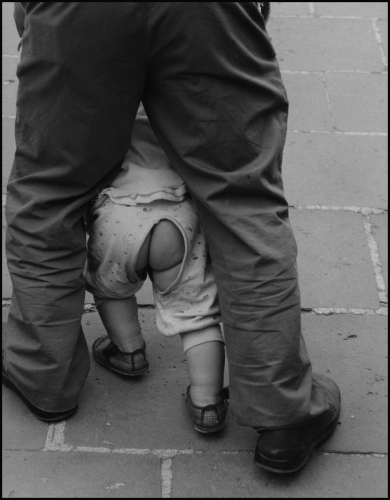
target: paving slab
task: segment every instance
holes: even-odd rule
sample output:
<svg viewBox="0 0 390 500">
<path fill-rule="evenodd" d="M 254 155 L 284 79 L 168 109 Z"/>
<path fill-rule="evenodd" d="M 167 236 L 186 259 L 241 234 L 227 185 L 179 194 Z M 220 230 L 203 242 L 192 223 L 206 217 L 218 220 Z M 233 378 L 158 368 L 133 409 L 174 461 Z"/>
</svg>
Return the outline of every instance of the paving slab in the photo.
<svg viewBox="0 0 390 500">
<path fill-rule="evenodd" d="M 384 278 L 387 291 L 388 289 L 388 214 L 383 214 L 381 215 L 372 215 L 371 218 L 372 230 L 374 238 L 378 246 L 381 265 L 382 269 L 382 273 Z"/>
<path fill-rule="evenodd" d="M 369 132 L 387 132 L 388 128 L 388 117 L 387 112 L 383 111 L 387 108 L 388 96 L 388 79 L 387 74 L 338 73 L 328 73 L 325 75 L 330 105 L 333 116 L 336 129 L 340 131 Z"/>
<path fill-rule="evenodd" d="M 3 76 L 2 100 L 2 112 L 3 116 L 9 116 L 16 117 L 16 102 L 17 90 L 18 86 L 16 80 L 12 78 L 10 79 L 6 79 L 5 80 Z M 9 81 L 13 79 L 15 81 Z"/>
<path fill-rule="evenodd" d="M 379 296 L 377 291 L 376 282 L 361 214 L 343 211 L 331 211 L 300 209 L 290 209 L 290 218 L 298 246 L 298 267 L 301 293 L 302 307 L 319 308 L 333 307 L 338 308 L 375 309 L 379 308 Z"/>
<path fill-rule="evenodd" d="M 16 146 L 15 143 L 15 118 L 2 117 L 2 154 L 3 152 L 2 161 L 2 193 L 5 194 L 6 192 L 6 187 L 13 163 Z"/>
<path fill-rule="evenodd" d="M 331 134 L 313 134 L 288 131 L 283 160 L 283 172 L 285 195 L 290 205 L 358 206 L 373 207 L 387 209 L 388 205 L 387 175 L 388 163 L 388 137 L 339 135 Z"/>
<path fill-rule="evenodd" d="M 304 314 L 302 318 L 303 333 L 314 372 L 329 376 L 340 386 L 342 400 L 340 424 L 333 435 L 326 441 L 320 445 L 320 450 L 347 453 L 388 453 L 388 352 L 387 348 L 388 336 L 388 320 L 387 316 L 344 314 L 325 316 Z"/>
<path fill-rule="evenodd" d="M 147 354 L 150 365 L 150 369 L 145 376 L 137 378 L 126 378 L 109 371 L 92 360 L 91 370 L 81 396 L 78 413 L 66 423 L 65 438 L 67 444 L 98 447 L 109 446 L 103 442 L 110 442 L 114 448 L 221 450 L 246 450 L 253 449 L 257 434 L 254 430 L 238 426 L 230 419 L 228 426 L 222 431 L 213 435 L 202 435 L 195 431 L 186 406 L 184 394 L 189 383 L 184 356 L 179 338 L 167 339 L 157 332 L 154 319 L 155 310 L 146 308 L 140 308 L 140 321 L 147 346 Z M 97 313 L 90 313 L 83 316 L 83 327 L 89 347 L 98 336 L 105 334 Z M 225 382 L 228 383 L 227 372 Z"/>
<path fill-rule="evenodd" d="M 11 58 L 3 55 L 2 58 L 2 81 L 5 82 L 17 83 L 17 78 L 16 74 L 17 66 L 19 62 L 19 57 L 15 58 L 13 57 Z M 4 108 L 3 110 L 3 115 L 4 113 Z"/>
<path fill-rule="evenodd" d="M 271 16 L 290 16 L 309 15 L 310 11 L 309 4 L 308 2 L 272 2 L 271 7 Z"/>
<path fill-rule="evenodd" d="M 283 73 L 282 76 L 287 92 L 288 97 L 290 104 L 289 108 L 288 129 L 297 130 L 333 131 L 332 120 L 326 96 L 325 84 L 322 75 L 314 74 L 295 74 Z"/>
<path fill-rule="evenodd" d="M 13 55 L 18 55 L 17 47 L 20 39 L 16 29 L 13 17 L 14 2 L 2 2 L 2 54 Z"/>
<path fill-rule="evenodd" d="M 268 23 L 267 28 L 272 40 L 280 66 L 282 70 L 319 71 L 350 70 L 372 72 L 383 72 L 383 64 L 374 29 L 369 19 L 338 19 L 314 18 L 287 18 L 275 17 Z"/>
<path fill-rule="evenodd" d="M 13 497 L 20 498 L 138 498 L 156 498 L 161 497 L 160 475 L 160 459 L 152 455 L 128 455 L 96 453 L 60 452 L 7 452 L 3 454 L 3 498 Z"/>
<path fill-rule="evenodd" d="M 387 498 L 387 458 L 343 455 L 329 456 L 315 453 L 305 467 L 296 473 L 285 475 L 272 474 L 261 469 L 254 464 L 252 455 L 243 453 L 235 454 L 209 454 L 181 455 L 173 459 L 173 474 L 171 498 L 327 498 Z"/>
<path fill-rule="evenodd" d="M 350 16 L 387 19 L 388 17 L 388 2 L 353 2 L 355 3 L 347 2 L 314 2 L 314 11 L 315 15 L 326 16 Z"/>
<path fill-rule="evenodd" d="M 44 448 L 48 429 L 48 424 L 37 419 L 28 409 L 16 394 L 7 388 L 3 388 L 2 393 L 2 450 L 40 450 Z"/>
<path fill-rule="evenodd" d="M 152 282 L 151 282 L 149 278 L 147 278 L 143 286 L 140 291 L 136 293 L 137 303 L 140 305 L 154 305 L 153 290 Z"/>
</svg>

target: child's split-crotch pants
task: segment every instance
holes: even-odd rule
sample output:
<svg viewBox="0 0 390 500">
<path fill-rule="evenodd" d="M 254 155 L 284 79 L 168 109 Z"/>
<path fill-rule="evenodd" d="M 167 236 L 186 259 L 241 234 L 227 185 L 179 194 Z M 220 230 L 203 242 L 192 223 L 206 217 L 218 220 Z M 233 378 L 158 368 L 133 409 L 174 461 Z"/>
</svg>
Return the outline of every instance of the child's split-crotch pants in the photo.
<svg viewBox="0 0 390 500">
<path fill-rule="evenodd" d="M 179 202 L 159 200 L 150 203 L 131 206 L 115 203 L 104 193 L 101 198 L 91 210 L 90 218 L 92 222 L 88 229 L 88 257 L 85 272 L 87 290 L 94 295 L 96 305 L 106 298 L 119 299 L 130 297 L 140 290 L 145 281 L 136 273 L 136 265 L 140 249 L 146 238 L 156 224 L 163 220 L 169 220 L 178 228 L 184 241 L 184 257 L 177 277 L 166 290 L 159 290 L 153 282 L 153 290 L 156 312 L 156 325 L 159 332 L 168 337 L 181 334 L 184 352 L 197 345 L 211 341 L 224 341 L 219 327 L 215 328 L 221 321 L 216 285 L 208 256 L 208 252 L 203 230 L 190 198 Z"/>
<path fill-rule="evenodd" d="M 190 191 L 202 223 L 208 243 L 220 301 L 230 375 L 230 404 L 232 415 L 237 422 L 257 429 L 295 425 L 323 416 L 328 407 L 324 389 L 313 374 L 301 332 L 300 301 L 296 263 L 296 244 L 290 225 L 281 174 L 282 155 L 285 141 L 288 103 L 274 50 L 255 2 L 26 2 L 25 28 L 21 57 L 17 72 L 19 80 L 16 123 L 16 155 L 8 185 L 6 213 L 7 225 L 6 252 L 13 288 L 5 351 L 5 367 L 12 381 L 33 404 L 46 411 L 62 411 L 75 406 L 89 370 L 89 355 L 80 323 L 85 291 L 83 272 L 86 256 L 86 241 L 83 217 L 89 202 L 104 185 L 105 177 L 126 154 L 134 120 L 141 98 L 157 138 Z"/>
</svg>

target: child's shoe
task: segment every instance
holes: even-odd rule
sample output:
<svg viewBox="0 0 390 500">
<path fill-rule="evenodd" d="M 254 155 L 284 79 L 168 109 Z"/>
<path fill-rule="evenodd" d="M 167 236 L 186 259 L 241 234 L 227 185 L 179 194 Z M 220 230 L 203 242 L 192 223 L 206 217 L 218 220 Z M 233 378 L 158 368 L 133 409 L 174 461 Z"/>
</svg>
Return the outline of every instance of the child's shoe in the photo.
<svg viewBox="0 0 390 500">
<path fill-rule="evenodd" d="M 204 433 L 212 433 L 221 430 L 225 425 L 227 421 L 227 417 L 228 403 L 221 392 L 221 401 L 220 403 L 208 405 L 203 407 L 199 407 L 193 404 L 190 394 L 190 386 L 187 387 L 186 400 L 195 429 L 199 432 Z"/>
<path fill-rule="evenodd" d="M 102 336 L 95 340 L 92 347 L 92 353 L 96 361 L 108 368 L 116 372 L 126 376 L 137 376 L 141 375 L 147 371 L 149 367 L 145 352 L 146 348 L 145 343 L 143 349 L 138 349 L 130 353 L 121 352 L 110 340 L 108 336 Z"/>
</svg>

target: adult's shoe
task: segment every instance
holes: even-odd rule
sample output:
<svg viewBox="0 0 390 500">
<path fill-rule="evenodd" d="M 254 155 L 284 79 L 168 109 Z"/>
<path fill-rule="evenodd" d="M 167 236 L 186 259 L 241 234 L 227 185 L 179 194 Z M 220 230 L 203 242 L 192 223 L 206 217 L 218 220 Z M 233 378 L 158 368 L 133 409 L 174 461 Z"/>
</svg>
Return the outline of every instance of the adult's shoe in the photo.
<svg viewBox="0 0 390 500">
<path fill-rule="evenodd" d="M 329 407 L 325 414 L 320 418 L 295 427 L 260 430 L 255 453 L 255 463 L 264 469 L 276 473 L 291 473 L 300 469 L 308 460 L 311 454 L 317 445 L 332 434 L 335 430 L 339 421 L 341 402 L 340 392 L 338 386 L 330 379 L 323 375 L 316 375 L 318 381 L 326 391 Z"/>
<path fill-rule="evenodd" d="M 50 412 L 44 411 L 34 406 L 17 388 L 11 380 L 5 370 L 4 365 L 4 356 L 2 359 L 2 383 L 20 397 L 24 403 L 28 408 L 34 415 L 34 416 L 43 421 L 50 423 L 60 421 L 67 419 L 75 414 L 78 408 L 78 405 L 72 409 L 60 412 Z"/>
</svg>

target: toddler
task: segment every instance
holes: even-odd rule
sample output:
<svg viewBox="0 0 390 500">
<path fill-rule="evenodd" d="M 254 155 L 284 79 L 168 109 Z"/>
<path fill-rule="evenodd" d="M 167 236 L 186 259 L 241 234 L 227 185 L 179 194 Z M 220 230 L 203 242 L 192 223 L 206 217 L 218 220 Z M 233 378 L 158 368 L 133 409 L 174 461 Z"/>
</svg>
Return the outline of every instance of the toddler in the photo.
<svg viewBox="0 0 390 500">
<path fill-rule="evenodd" d="M 185 185 L 179 175 L 174 171 L 156 138 L 141 103 L 133 129 L 130 148 L 123 162 L 120 172 L 110 187 L 101 192 L 86 217 L 88 235 L 88 255 L 85 271 L 87 288 L 94 296 L 96 306 L 108 335 L 99 338 L 93 343 L 92 352 L 95 360 L 111 370 L 127 376 L 139 376 L 149 369 L 149 364 L 146 358 L 146 347 L 140 327 L 135 293 L 140 290 L 148 273 L 153 285 L 157 328 L 165 336 L 180 335 L 185 353 L 190 382 L 186 397 L 195 430 L 206 433 L 217 431 L 225 425 L 227 418 L 227 402 L 222 392 L 224 365 L 224 342 L 219 324 L 221 319 L 216 288 L 203 230 Z"/>
</svg>

